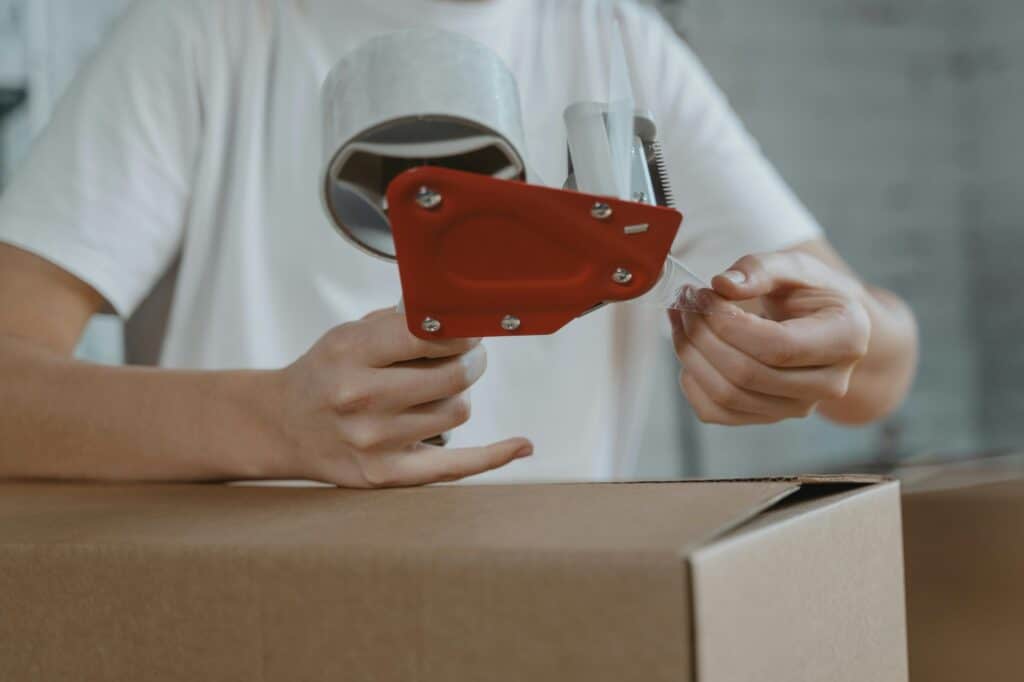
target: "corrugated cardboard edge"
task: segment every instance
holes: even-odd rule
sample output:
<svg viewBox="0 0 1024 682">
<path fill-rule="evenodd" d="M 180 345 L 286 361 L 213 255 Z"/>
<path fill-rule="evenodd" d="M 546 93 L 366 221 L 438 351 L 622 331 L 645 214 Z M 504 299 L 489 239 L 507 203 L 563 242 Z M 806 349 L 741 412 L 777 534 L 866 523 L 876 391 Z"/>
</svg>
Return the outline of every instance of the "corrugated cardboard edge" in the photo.
<svg viewBox="0 0 1024 682">
<path fill-rule="evenodd" d="M 613 481 L 605 482 L 570 482 L 562 485 L 628 485 L 641 483 L 648 484 L 710 483 L 751 482 L 757 483 L 764 482 L 789 482 L 812 485 L 843 484 L 861 484 L 868 485 L 892 480 L 893 477 L 867 473 L 847 473 L 845 474 L 806 474 L 762 477 L 732 478 L 714 478 L 643 480 Z"/>
<path fill-rule="evenodd" d="M 846 484 L 835 493 L 809 497 L 789 508 L 776 504 L 777 517 L 765 519 L 763 515 L 717 541 L 692 553 L 684 570 L 690 581 L 693 681 L 704 682 L 774 679 L 782 673 L 789 682 L 820 680 L 907 680 L 899 484 L 877 476 L 796 477 L 808 485 Z M 845 566 L 857 566 L 860 576 L 834 565 L 804 571 L 823 593 L 836 586 L 833 606 L 846 606 L 855 615 L 848 617 L 854 634 L 858 637 L 860 656 L 845 651 L 851 644 L 846 640 L 827 651 L 786 648 L 786 635 L 778 642 L 766 642 L 748 632 L 745 644 L 736 627 L 734 645 L 748 654 L 759 646 L 779 659 L 775 669 L 765 655 L 754 672 L 741 665 L 722 676 L 701 668 L 701 626 L 698 592 L 707 598 L 708 581 L 720 580 L 723 570 L 747 574 L 747 581 L 734 576 L 724 578 L 732 590 L 746 588 L 752 601 L 764 596 L 761 604 L 747 608 L 742 599 L 724 602 L 725 610 L 743 622 L 744 609 L 753 619 L 771 612 L 771 619 L 777 619 L 782 629 L 764 627 L 759 633 L 788 632 L 785 623 L 800 623 L 800 601 L 814 609 L 831 600 L 820 598 L 784 600 L 786 591 L 802 593 L 806 584 L 793 578 L 786 584 L 777 583 L 778 564 L 760 572 L 742 560 L 744 556 L 761 561 L 787 543 L 808 552 L 807 557 L 820 556 L 835 545 L 839 556 L 846 554 Z M 832 537 L 835 532 L 861 538 L 860 544 L 875 549 L 875 536 L 881 546 L 878 553 L 852 551 L 840 537 Z M 828 581 L 830 573 L 859 581 L 861 589 L 843 596 L 842 585 Z M 800 575 L 804 557 L 782 557 L 781 563 L 793 570 L 785 576 Z M 716 563 L 716 567 L 701 584 L 700 564 Z M 842 652 L 849 660 L 846 665 L 835 665 Z M 765 608 L 776 600 L 775 609 Z M 771 551 L 764 552 L 766 540 Z M 766 579 L 772 584 L 758 584 Z"/>
<path fill-rule="evenodd" d="M 711 530 L 707 535 L 697 541 L 686 544 L 680 548 L 680 558 L 684 560 L 697 549 L 719 539 L 728 534 L 738 531 L 786 501 L 806 487 L 838 487 L 837 493 L 848 486 L 865 487 L 890 482 L 894 479 L 885 476 L 870 474 L 844 474 L 840 475 L 804 475 L 750 478 L 716 479 L 696 479 L 680 481 L 646 481 L 616 482 L 612 484 L 649 483 L 751 483 L 770 482 L 793 483 L 792 487 L 774 496 L 766 498 L 761 504 L 750 507 L 745 514 L 739 515 L 728 524 Z"/>
</svg>

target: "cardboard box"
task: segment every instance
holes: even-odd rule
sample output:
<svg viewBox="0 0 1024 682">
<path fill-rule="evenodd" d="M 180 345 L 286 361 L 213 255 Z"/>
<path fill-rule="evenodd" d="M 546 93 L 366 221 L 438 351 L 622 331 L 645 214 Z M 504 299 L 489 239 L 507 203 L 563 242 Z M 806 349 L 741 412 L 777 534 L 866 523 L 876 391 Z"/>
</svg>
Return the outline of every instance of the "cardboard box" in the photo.
<svg viewBox="0 0 1024 682">
<path fill-rule="evenodd" d="M 902 682 L 907 676 L 898 484 L 874 479 L 804 479 L 759 481 L 509 486 L 454 486 L 374 492 L 311 489 L 162 486 L 0 485 L 0 680 L 221 681 L 471 682 L 492 681 Z"/>
<path fill-rule="evenodd" d="M 990 682 L 1018 682 L 1024 678 L 1024 454 L 954 463 L 916 466 L 897 472 L 905 481 L 903 505 L 911 679 L 915 682 L 961 682 L 968 679 Z"/>
</svg>

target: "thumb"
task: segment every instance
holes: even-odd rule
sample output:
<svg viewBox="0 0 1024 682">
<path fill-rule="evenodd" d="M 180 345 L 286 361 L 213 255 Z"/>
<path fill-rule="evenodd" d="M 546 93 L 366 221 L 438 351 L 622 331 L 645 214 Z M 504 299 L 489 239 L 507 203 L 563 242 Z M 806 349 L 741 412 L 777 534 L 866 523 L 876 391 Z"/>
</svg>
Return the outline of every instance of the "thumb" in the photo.
<svg viewBox="0 0 1024 682">
<path fill-rule="evenodd" d="M 771 253 L 745 256 L 739 260 L 726 271 L 712 279 L 712 289 L 727 300 L 739 301 L 769 295 L 787 289 L 822 286 L 821 275 L 808 261 L 813 259 L 803 257 L 803 254 L 788 252 Z"/>
</svg>

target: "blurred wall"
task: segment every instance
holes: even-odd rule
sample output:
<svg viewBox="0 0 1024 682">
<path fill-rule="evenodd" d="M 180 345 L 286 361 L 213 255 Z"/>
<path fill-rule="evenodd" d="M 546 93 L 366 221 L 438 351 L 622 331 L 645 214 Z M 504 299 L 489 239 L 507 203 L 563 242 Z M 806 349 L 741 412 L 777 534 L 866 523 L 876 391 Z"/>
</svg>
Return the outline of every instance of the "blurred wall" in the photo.
<svg viewBox="0 0 1024 682">
<path fill-rule="evenodd" d="M 7 120 L 0 132 L 0 188 L 5 173 L 13 169 L 28 151 L 33 137 L 45 126 L 58 99 L 81 65 L 101 41 L 110 24 L 131 1 L 124 0 L 0 0 L 0 79 L 25 83 L 29 91 L 28 101 Z M 118 363 L 124 355 L 121 324 L 115 317 L 96 317 L 86 331 L 77 354 L 98 362 Z"/>
<path fill-rule="evenodd" d="M 972 282 L 973 322 L 977 331 L 976 347 L 979 352 L 979 425 L 986 447 L 1020 447 L 1024 442 L 1024 306 L 1019 299 L 1020 280 L 1024 277 L 1024 174 L 1024 3 L 1019 0 L 983 0 L 968 9 L 962 27 L 967 32 L 968 48 L 958 55 L 952 66 L 965 88 L 959 105 L 966 124 L 973 135 L 968 151 L 971 156 L 971 170 L 965 183 L 962 209 Z"/>
<path fill-rule="evenodd" d="M 1024 308 L 1013 300 L 1024 221 L 1020 182 L 1014 172 L 1024 161 L 1021 134 L 1012 128 L 1024 118 L 1022 47 L 1024 4 L 1014 0 L 947 3 L 921 0 L 685 0 L 656 3 L 691 43 L 774 162 L 813 211 L 841 252 L 868 281 L 890 288 L 907 298 L 919 316 L 923 343 L 921 374 L 906 408 L 887 424 L 858 429 L 838 428 L 819 421 L 737 429 L 701 426 L 696 467 L 686 473 L 725 476 L 855 466 L 865 460 L 927 450 L 952 451 L 1024 443 L 1024 429 L 1016 415 L 1024 401 Z"/>
</svg>

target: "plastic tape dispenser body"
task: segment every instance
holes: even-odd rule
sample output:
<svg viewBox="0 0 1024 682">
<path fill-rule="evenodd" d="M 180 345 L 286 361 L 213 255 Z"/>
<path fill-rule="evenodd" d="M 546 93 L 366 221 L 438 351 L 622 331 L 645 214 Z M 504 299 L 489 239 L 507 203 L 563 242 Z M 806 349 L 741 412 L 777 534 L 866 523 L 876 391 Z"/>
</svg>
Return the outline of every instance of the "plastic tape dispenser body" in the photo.
<svg viewBox="0 0 1024 682">
<path fill-rule="evenodd" d="M 409 330 L 422 338 L 490 337 L 553 333 L 576 318 L 609 302 L 636 299 L 657 284 L 683 216 L 673 209 L 652 121 L 642 115 L 635 118 L 627 198 L 616 197 L 607 127 L 607 105 L 581 102 L 566 110 L 571 172 L 565 190 L 533 185 L 526 163 L 518 93 L 514 78 L 494 53 L 470 39 L 444 32 L 418 30 L 375 38 L 348 55 L 330 74 L 323 90 L 327 160 L 322 196 L 330 218 L 343 237 L 374 256 L 398 262 Z"/>
</svg>

